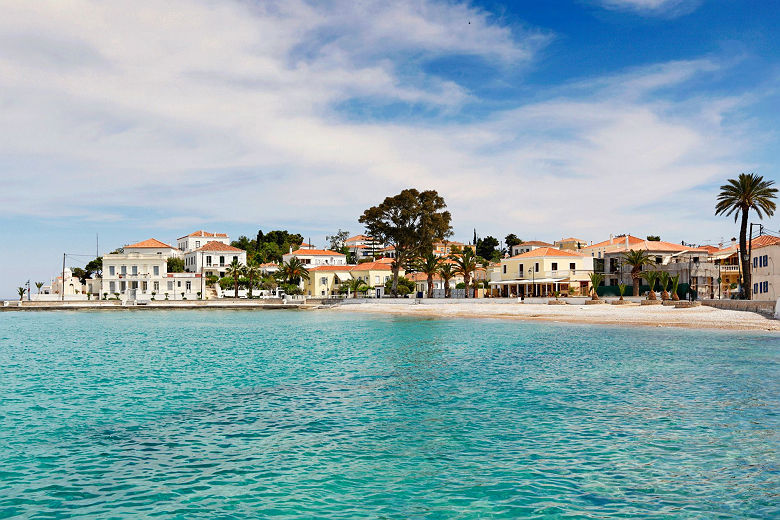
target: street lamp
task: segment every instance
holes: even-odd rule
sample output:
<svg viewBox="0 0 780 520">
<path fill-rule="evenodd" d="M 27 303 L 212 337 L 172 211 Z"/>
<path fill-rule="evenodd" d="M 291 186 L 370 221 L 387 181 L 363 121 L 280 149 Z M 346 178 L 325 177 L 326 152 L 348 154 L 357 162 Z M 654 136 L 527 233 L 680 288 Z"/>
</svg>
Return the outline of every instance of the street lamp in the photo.
<svg viewBox="0 0 780 520">
<path fill-rule="evenodd" d="M 532 295 L 530 295 L 535 297 L 535 271 L 533 267 L 530 267 L 528 271 L 532 274 Z"/>
</svg>

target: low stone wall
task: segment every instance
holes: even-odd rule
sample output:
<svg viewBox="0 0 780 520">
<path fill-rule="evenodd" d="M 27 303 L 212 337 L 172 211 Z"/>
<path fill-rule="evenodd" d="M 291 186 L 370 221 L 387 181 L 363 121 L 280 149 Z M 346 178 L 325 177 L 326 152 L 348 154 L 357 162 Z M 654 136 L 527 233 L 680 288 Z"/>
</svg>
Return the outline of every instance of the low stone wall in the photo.
<svg viewBox="0 0 780 520">
<path fill-rule="evenodd" d="M 733 310 L 755 312 L 765 315 L 774 316 L 775 312 L 776 303 L 772 301 L 729 300 L 705 299 L 700 301 L 704 305 L 727 310 Z"/>
</svg>

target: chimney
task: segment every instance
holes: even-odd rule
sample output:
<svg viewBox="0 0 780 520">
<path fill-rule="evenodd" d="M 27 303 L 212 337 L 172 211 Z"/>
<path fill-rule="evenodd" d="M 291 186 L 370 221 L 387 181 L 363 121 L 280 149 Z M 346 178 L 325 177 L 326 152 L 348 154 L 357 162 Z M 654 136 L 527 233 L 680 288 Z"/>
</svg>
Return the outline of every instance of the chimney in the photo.
<svg viewBox="0 0 780 520">
<path fill-rule="evenodd" d="M 736 249 L 737 241 L 737 240 L 734 236 L 731 240 L 732 247 L 735 247 Z"/>
<path fill-rule="evenodd" d="M 625 237 L 625 249 L 628 250 L 629 248 L 629 234 L 626 234 Z"/>
<path fill-rule="evenodd" d="M 609 244 L 612 245 L 613 245 L 614 238 L 612 233 L 611 235 L 610 233 Z"/>
</svg>

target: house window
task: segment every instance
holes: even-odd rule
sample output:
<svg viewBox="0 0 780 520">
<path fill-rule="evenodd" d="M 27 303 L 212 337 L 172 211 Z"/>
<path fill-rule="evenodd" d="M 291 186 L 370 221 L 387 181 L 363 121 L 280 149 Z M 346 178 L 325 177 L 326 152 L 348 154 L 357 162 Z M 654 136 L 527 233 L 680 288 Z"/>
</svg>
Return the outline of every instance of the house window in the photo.
<svg viewBox="0 0 780 520">
<path fill-rule="evenodd" d="M 121 265 L 121 273 L 122 275 L 126 275 L 127 273 L 127 268 L 124 264 L 122 267 Z"/>
<path fill-rule="evenodd" d="M 757 257 L 755 258 L 753 258 L 753 268 L 757 268 L 758 266 L 758 262 L 759 258 Z"/>
<path fill-rule="evenodd" d="M 159 292 L 159 282 L 153 282 L 153 291 L 155 292 Z"/>
<path fill-rule="evenodd" d="M 132 275 L 137 275 L 138 273 L 138 266 L 134 265 L 131 267 L 131 271 Z"/>
<path fill-rule="evenodd" d="M 320 282 L 321 285 L 327 285 L 328 278 L 326 277 L 321 277 Z"/>
<path fill-rule="evenodd" d="M 177 287 L 180 288 L 181 286 L 181 281 L 177 281 Z"/>
<path fill-rule="evenodd" d="M 115 291 L 116 293 L 115 288 L 115 282 L 113 282 L 113 281 L 109 283 L 109 290 L 111 294 L 112 292 L 112 295 Z"/>
<path fill-rule="evenodd" d="M 153 273 L 155 276 L 159 276 L 159 266 L 154 266 L 153 269 Z"/>
<path fill-rule="evenodd" d="M 186 284 L 186 290 L 187 292 L 191 292 L 191 281 L 187 281 Z"/>
<path fill-rule="evenodd" d="M 224 266 L 225 264 L 225 258 L 224 256 L 220 256 L 219 259 L 220 266 Z"/>
<path fill-rule="evenodd" d="M 237 256 L 233 256 L 233 260 L 234 262 L 238 262 L 238 258 Z"/>
<path fill-rule="evenodd" d="M 768 281 L 764 281 L 763 284 L 763 292 L 768 292 Z"/>
<path fill-rule="evenodd" d="M 201 247 L 200 246 L 200 241 L 196 241 L 195 246 L 197 248 Z"/>
<path fill-rule="evenodd" d="M 657 264 L 661 264 L 663 260 L 661 256 L 656 256 L 655 259 L 655 263 Z"/>
<path fill-rule="evenodd" d="M 518 269 L 518 273 L 522 276 L 524 272 L 524 266 L 523 264 L 519 264 Z"/>
<path fill-rule="evenodd" d="M 172 281 L 168 281 L 167 284 L 167 289 L 168 291 L 172 291 L 174 288 L 174 282 Z"/>
<path fill-rule="evenodd" d="M 124 293 L 126 290 L 126 283 L 127 282 L 123 281 L 119 283 L 120 288 L 120 292 Z"/>
<path fill-rule="evenodd" d="M 147 292 L 148 290 L 148 282 L 144 281 L 142 283 L 142 290 L 143 292 Z"/>
<path fill-rule="evenodd" d="M 756 294 L 759 293 L 759 285 L 758 283 L 754 283 L 753 291 L 755 295 Z"/>
<path fill-rule="evenodd" d="M 573 262 L 569 264 L 569 269 L 572 270 L 576 270 L 576 264 Z"/>
<path fill-rule="evenodd" d="M 557 262 L 553 262 L 552 265 L 552 269 L 553 271 L 557 271 L 558 270 L 558 266 Z"/>
<path fill-rule="evenodd" d="M 378 284 L 380 283 L 380 277 L 381 276 L 377 275 L 375 277 L 375 283 Z"/>
<path fill-rule="evenodd" d="M 535 263 L 534 271 L 537 272 L 539 272 L 539 263 Z"/>
<path fill-rule="evenodd" d="M 115 274 L 115 266 L 109 266 L 109 274 L 112 276 L 116 275 Z M 113 293 L 113 290 L 112 291 Z"/>
<path fill-rule="evenodd" d="M 507 272 L 507 266 L 505 263 L 503 266 L 503 274 L 506 274 Z M 522 271 L 522 269 L 519 270 Z"/>
<path fill-rule="evenodd" d="M 212 264 L 212 258 L 209 254 L 209 256 L 206 256 L 206 266 L 209 266 L 209 268 Z"/>
<path fill-rule="evenodd" d="M 762 257 L 763 261 L 763 267 L 767 267 L 768 265 L 768 255 L 765 255 Z"/>
</svg>

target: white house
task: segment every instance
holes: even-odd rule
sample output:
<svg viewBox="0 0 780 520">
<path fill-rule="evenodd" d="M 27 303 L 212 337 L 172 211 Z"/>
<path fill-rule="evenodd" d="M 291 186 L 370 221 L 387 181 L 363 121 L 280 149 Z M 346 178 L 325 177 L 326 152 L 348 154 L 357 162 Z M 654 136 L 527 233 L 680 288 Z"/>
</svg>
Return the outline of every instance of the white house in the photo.
<svg viewBox="0 0 780 520">
<path fill-rule="evenodd" d="M 170 280 L 167 270 L 167 262 L 168 258 L 179 256 L 179 252 L 173 247 L 153 238 L 138 243 L 125 246 L 122 253 L 112 253 L 103 256 L 102 281 L 100 285 L 100 298 L 109 298 L 117 296 L 124 300 L 150 299 L 153 294 L 160 295 L 159 299 L 164 299 L 164 295 L 168 293 L 169 299 L 173 299 L 183 291 L 176 291 L 177 285 Z M 191 297 L 200 290 L 200 284 L 196 284 L 190 279 L 190 291 L 184 291 L 189 293 Z"/>
<path fill-rule="evenodd" d="M 216 276 L 221 277 L 225 276 L 228 266 L 235 260 L 242 265 L 246 265 L 246 251 L 224 243 L 219 241 L 209 241 L 197 249 L 184 252 L 185 271 L 195 273 L 201 273 L 205 276 Z"/>
<path fill-rule="evenodd" d="M 382 256 L 382 252 L 385 248 L 385 245 L 375 240 L 371 237 L 366 235 L 356 235 L 345 240 L 344 245 L 348 248 L 349 252 L 355 255 L 355 262 L 367 258 L 371 258 L 377 256 Z"/>
<path fill-rule="evenodd" d="M 177 239 L 177 246 L 180 251 L 187 252 L 195 250 L 200 248 L 209 242 L 218 242 L 223 244 L 230 245 L 230 239 L 228 235 L 224 233 L 211 233 L 200 230 Z"/>
<path fill-rule="evenodd" d="M 307 266 L 332 265 L 347 265 L 346 255 L 331 250 L 309 249 L 299 249 L 283 255 L 283 260 L 286 264 L 291 258 L 297 258 L 303 264 Z"/>
</svg>

